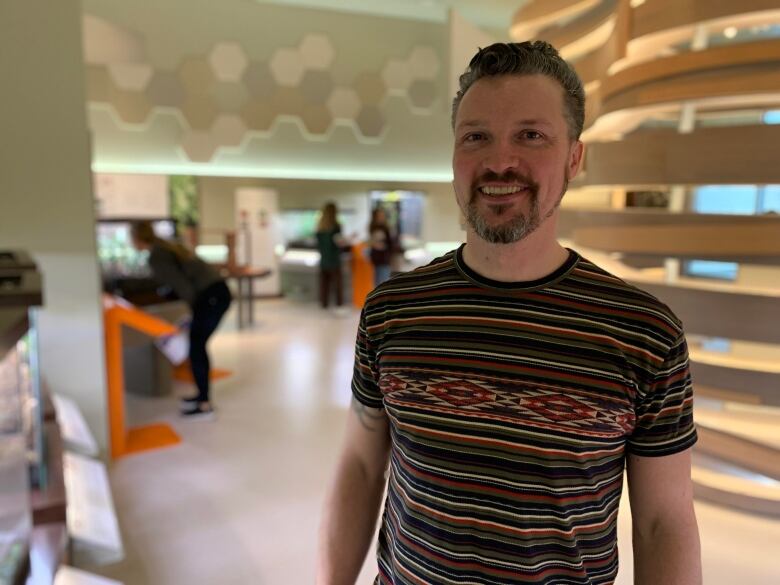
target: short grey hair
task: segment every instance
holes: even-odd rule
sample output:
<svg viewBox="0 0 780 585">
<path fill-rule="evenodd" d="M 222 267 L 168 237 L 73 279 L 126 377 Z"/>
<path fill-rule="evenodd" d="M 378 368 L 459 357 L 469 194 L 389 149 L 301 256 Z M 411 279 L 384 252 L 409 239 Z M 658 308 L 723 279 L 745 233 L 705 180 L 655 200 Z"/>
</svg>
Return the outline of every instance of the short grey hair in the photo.
<svg viewBox="0 0 780 585">
<path fill-rule="evenodd" d="M 564 97 L 564 115 L 568 124 L 570 140 L 579 140 L 584 125 L 585 109 L 585 93 L 581 80 L 572 66 L 563 59 L 552 45 L 543 41 L 527 41 L 520 43 L 496 43 L 480 50 L 471 60 L 467 69 L 459 78 L 459 89 L 452 103 L 452 125 L 454 129 L 456 115 L 461 101 L 468 90 L 476 81 L 485 77 L 509 75 L 545 75 L 557 81 L 562 86 Z"/>
</svg>

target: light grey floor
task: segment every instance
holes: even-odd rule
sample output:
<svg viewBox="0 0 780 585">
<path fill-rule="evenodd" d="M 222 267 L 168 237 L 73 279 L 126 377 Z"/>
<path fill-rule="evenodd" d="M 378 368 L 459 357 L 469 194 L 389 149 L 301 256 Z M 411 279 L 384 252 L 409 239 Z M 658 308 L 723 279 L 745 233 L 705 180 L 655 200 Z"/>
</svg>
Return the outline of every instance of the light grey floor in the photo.
<svg viewBox="0 0 780 585">
<path fill-rule="evenodd" d="M 357 311 L 341 318 L 319 310 L 316 306 L 278 300 L 258 302 L 254 329 L 236 332 L 232 313 L 210 345 L 216 366 L 233 370 L 233 377 L 216 383 L 214 393 L 219 416 L 215 422 L 182 422 L 177 416 L 175 398 L 128 399 L 131 424 L 168 420 L 182 437 L 181 446 L 126 457 L 111 465 L 110 475 L 126 551 L 126 560 L 113 566 L 89 569 L 132 585 L 293 585 L 313 583 L 317 533 L 321 505 L 341 439 L 343 419 L 348 405 Z M 775 585 L 780 582 L 780 522 L 751 516 L 696 502 L 702 537 L 706 585 Z M 620 519 L 621 571 L 617 584 L 631 584 L 630 513 L 625 497 Z M 372 551 L 367 560 L 358 585 L 370 584 L 375 574 Z"/>
</svg>

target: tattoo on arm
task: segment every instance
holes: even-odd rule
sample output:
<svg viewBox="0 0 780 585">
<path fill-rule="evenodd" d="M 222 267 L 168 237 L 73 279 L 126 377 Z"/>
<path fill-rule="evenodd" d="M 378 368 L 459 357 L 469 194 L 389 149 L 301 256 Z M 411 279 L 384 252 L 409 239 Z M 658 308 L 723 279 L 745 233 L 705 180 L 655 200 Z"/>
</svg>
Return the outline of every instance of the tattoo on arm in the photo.
<svg viewBox="0 0 780 585">
<path fill-rule="evenodd" d="M 352 400 L 352 408 L 364 428 L 370 431 L 377 431 L 377 423 L 384 420 L 386 416 L 383 410 L 370 408 L 364 405 L 354 398 Z"/>
</svg>

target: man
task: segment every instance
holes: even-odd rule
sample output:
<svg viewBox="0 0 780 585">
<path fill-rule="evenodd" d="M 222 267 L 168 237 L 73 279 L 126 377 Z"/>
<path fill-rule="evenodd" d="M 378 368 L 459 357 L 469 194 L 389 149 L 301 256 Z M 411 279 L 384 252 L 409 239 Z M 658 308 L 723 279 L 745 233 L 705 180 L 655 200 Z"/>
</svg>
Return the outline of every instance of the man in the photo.
<svg viewBox="0 0 780 585">
<path fill-rule="evenodd" d="M 690 448 L 695 442 L 687 348 L 679 320 L 663 304 L 559 245 L 555 236 L 558 205 L 581 164 L 584 93 L 579 78 L 548 43 L 494 44 L 476 54 L 462 78 L 453 106 L 455 195 L 468 223 L 466 245 L 417 270 L 391 279 L 368 296 L 359 327 L 347 437 L 323 520 L 318 578 L 320 585 L 353 584 L 370 543 L 388 471 L 387 495 L 378 542 L 378 583 L 468 583 L 613 584 L 617 573 L 617 517 L 623 474 L 627 468 L 634 527 L 635 584 L 684 585 L 701 583 L 700 554 L 690 478 Z"/>
</svg>

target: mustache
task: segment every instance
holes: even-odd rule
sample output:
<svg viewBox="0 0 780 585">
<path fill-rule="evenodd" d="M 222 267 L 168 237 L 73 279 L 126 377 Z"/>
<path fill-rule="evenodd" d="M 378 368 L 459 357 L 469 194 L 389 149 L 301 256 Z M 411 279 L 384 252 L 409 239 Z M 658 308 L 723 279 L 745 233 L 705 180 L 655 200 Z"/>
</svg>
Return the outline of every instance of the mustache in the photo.
<svg viewBox="0 0 780 585">
<path fill-rule="evenodd" d="M 527 185 L 530 192 L 535 196 L 539 190 L 539 184 L 530 177 L 511 170 L 505 172 L 501 174 L 488 170 L 478 177 L 474 182 L 473 190 L 479 183 L 487 182 L 521 183 Z"/>
</svg>

